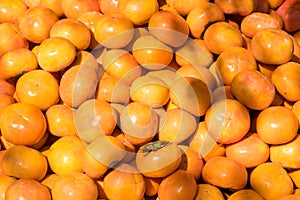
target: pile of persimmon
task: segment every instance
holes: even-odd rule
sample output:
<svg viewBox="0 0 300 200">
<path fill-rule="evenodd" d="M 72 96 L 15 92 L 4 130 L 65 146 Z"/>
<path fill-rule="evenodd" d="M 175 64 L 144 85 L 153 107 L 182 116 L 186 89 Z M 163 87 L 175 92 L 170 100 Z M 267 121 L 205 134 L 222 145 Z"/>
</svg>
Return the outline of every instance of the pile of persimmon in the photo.
<svg viewBox="0 0 300 200">
<path fill-rule="evenodd" d="M 98 199 L 121 200 L 194 200 L 206 199 L 231 200 L 277 200 L 300 199 L 300 0 L 85 0 L 0 0 L 0 200 L 94 200 Z"/>
</svg>

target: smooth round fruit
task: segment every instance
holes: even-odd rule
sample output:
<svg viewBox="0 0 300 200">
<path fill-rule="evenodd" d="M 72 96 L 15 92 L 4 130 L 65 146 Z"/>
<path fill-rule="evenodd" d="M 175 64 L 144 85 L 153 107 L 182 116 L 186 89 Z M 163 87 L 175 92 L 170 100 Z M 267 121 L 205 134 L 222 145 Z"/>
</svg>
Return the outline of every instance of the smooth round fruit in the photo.
<svg viewBox="0 0 300 200">
<path fill-rule="evenodd" d="M 241 164 L 229 158 L 221 156 L 220 156 L 209 159 L 204 166 L 202 172 L 202 177 L 204 181 L 204 182 L 208 183 L 224 188 L 229 188 L 234 190 L 238 190 L 242 189 L 246 186 L 248 178 L 248 174 L 246 168 Z"/>
<path fill-rule="evenodd" d="M 21 0 L 2 0 L 0 4 L 0 23 L 12 23 L 17 24 L 19 23 L 20 19 L 27 9 L 28 9 L 26 4 Z"/>
<path fill-rule="evenodd" d="M 253 53 L 253 54 L 257 61 L 267 64 L 273 64 L 277 65 L 286 63 L 287 62 L 292 58 L 293 54 L 293 42 L 290 35 L 286 32 L 280 29 L 268 28 L 269 29 L 264 29 L 257 32 L 253 37 L 251 41 L 251 49 Z"/>
<path fill-rule="evenodd" d="M 222 9 L 225 14 L 237 14 L 242 16 L 246 16 L 253 12 L 255 10 L 257 2 L 256 0 L 215 0 L 214 3 L 218 5 Z"/>
<path fill-rule="evenodd" d="M 228 200 L 239 200 L 243 199 L 252 200 L 263 200 L 263 198 L 259 193 L 254 190 L 250 189 L 241 189 L 243 190 L 239 190 L 235 192 L 229 196 Z"/>
<path fill-rule="evenodd" d="M 256 129 L 259 136 L 265 143 L 270 144 L 283 144 L 288 142 L 292 140 L 297 135 L 298 127 L 298 120 L 294 113 L 289 109 L 282 106 L 272 106 L 267 108 L 260 112 L 257 118 L 256 123 Z"/>
<path fill-rule="evenodd" d="M 25 145 L 30 146 L 34 145 L 39 142 L 45 133 L 46 129 L 46 120 L 44 115 L 41 110 L 37 107 L 31 104 L 25 103 L 15 103 L 6 107 L 1 116 L 0 121 L 0 126 L 2 135 L 7 141 L 16 145 Z"/>
<path fill-rule="evenodd" d="M 268 162 L 267 162 L 258 166 L 251 172 L 250 177 L 250 183 L 252 188 L 257 192 L 265 199 L 271 200 L 272 199 L 277 199 L 282 196 L 288 194 L 292 194 L 293 192 L 293 183 L 287 172 L 283 167 L 276 163 Z"/>
<path fill-rule="evenodd" d="M 90 11 L 95 11 L 100 12 L 100 8 L 97 0 L 84 0 L 86 1 L 78 0 L 61 0 L 61 7 L 64 14 L 67 18 L 72 19 L 76 19 L 83 13 Z"/>
<path fill-rule="evenodd" d="M 220 189 L 217 187 L 213 185 L 205 183 L 199 183 L 201 184 L 197 184 L 197 193 L 194 199 L 197 200 L 202 200 L 200 199 L 207 200 L 213 199 L 211 200 L 225 200 L 225 199 Z"/>
<path fill-rule="evenodd" d="M 19 179 L 33 179 L 38 181 L 42 180 L 45 176 L 47 172 L 48 166 L 46 157 L 40 152 L 39 151 L 32 148 L 21 145 L 16 145 L 6 150 L 1 161 L 1 167 L 2 171 L 5 175 L 15 177 Z"/>
<path fill-rule="evenodd" d="M 158 198 L 161 200 L 173 199 L 184 200 L 190 200 L 194 199 L 195 196 L 197 191 L 197 187 L 196 182 L 193 176 L 183 170 L 176 170 L 176 171 L 167 177 L 162 180 L 159 186 L 158 191 Z"/>
</svg>

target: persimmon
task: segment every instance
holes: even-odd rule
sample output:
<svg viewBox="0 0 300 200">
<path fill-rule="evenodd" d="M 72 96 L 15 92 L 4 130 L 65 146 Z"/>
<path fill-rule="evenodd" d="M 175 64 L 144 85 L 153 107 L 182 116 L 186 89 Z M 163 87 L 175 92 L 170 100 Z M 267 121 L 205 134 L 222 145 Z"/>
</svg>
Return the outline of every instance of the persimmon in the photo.
<svg viewBox="0 0 300 200">
<path fill-rule="evenodd" d="M 61 1 L 63 0 L 39 0 L 40 5 L 48 8 L 52 10 L 56 13 L 59 18 L 63 17 L 64 15 L 63 8 L 62 10 Z"/>
<path fill-rule="evenodd" d="M 193 176 L 197 182 L 199 180 L 201 176 L 202 170 L 204 163 L 202 158 L 200 154 L 195 150 L 188 146 L 184 145 L 178 145 L 182 150 L 183 151 L 181 164 L 179 165 L 178 169 L 180 169 L 184 170 Z"/>
<path fill-rule="evenodd" d="M 271 162 L 266 162 L 262 164 L 261 164 L 254 168 L 250 175 L 250 184 L 253 189 L 257 192 L 265 199 L 277 199 L 284 195 L 293 193 L 293 183 L 286 170 L 279 164 Z"/>
<path fill-rule="evenodd" d="M 72 19 L 76 19 L 83 13 L 89 11 L 95 11 L 100 12 L 100 8 L 97 0 L 88 0 L 84 1 L 78 0 L 61 0 L 61 7 L 64 14 L 67 18 Z"/>
<path fill-rule="evenodd" d="M 298 101 L 294 103 L 292 107 L 292 112 L 297 116 L 299 123 L 299 127 L 300 125 L 300 101 Z"/>
<path fill-rule="evenodd" d="M 9 0 L 5 0 L 0 2 L 0 23 L 13 23 L 18 24 L 22 15 L 24 14 L 28 7 L 27 6 L 22 0 L 15 0 L 11 1 Z"/>
<path fill-rule="evenodd" d="M 109 50 L 103 54 L 102 63 L 104 70 L 110 75 L 119 79 L 122 79 L 126 84 L 131 85 L 135 79 L 136 79 L 141 76 L 142 72 L 141 68 L 131 53 L 125 50 L 121 49 L 113 49 Z"/>
<path fill-rule="evenodd" d="M 56 104 L 51 106 L 46 110 L 45 115 L 47 122 L 47 128 L 51 134 L 61 137 L 69 135 L 77 135 L 77 132 L 76 127 L 74 121 L 74 111 L 70 107 L 65 104 Z"/>
<path fill-rule="evenodd" d="M 136 155 L 136 160 L 135 160 L 137 168 L 143 175 L 147 177 L 158 178 L 162 178 L 167 176 L 174 172 L 179 166 L 181 162 L 182 158 L 182 151 L 176 144 L 163 141 L 156 141 L 151 143 L 148 143 L 140 147 Z"/>
<path fill-rule="evenodd" d="M 225 200 L 224 196 L 219 188 L 213 185 L 205 183 L 199 183 L 201 184 L 197 184 L 197 191 L 196 195 L 194 199 L 196 200 L 209 199 L 221 200 Z"/>
<path fill-rule="evenodd" d="M 61 137 L 52 144 L 51 145 L 47 154 L 47 158 L 49 165 L 50 169 L 55 173 L 59 175 L 67 174 L 71 172 L 81 172 L 83 171 L 82 164 L 82 156 L 85 149 L 85 147 L 83 143 L 78 136 L 63 136 L 65 137 Z"/>
<path fill-rule="evenodd" d="M 38 63 L 36 55 L 33 52 L 26 48 L 21 48 L 19 49 L 14 49 L 7 52 L 2 55 L 0 59 L 0 77 L 3 79 L 10 79 L 18 77 L 27 72 L 38 68 Z"/>
<path fill-rule="evenodd" d="M 144 144 L 152 140 L 155 136 L 157 132 L 158 128 L 158 117 L 151 106 L 148 105 L 141 102 L 132 102 L 125 106 L 125 107 L 120 114 L 120 127 L 124 133 L 125 134 L 125 138 L 131 143 L 135 145 L 139 145 Z"/>
<path fill-rule="evenodd" d="M 220 100 L 223 100 L 225 98 L 231 99 L 235 99 L 234 95 L 232 94 L 231 87 L 230 85 L 224 85 L 226 86 L 221 86 L 216 88 L 212 93 L 214 102 L 216 102 Z"/>
<path fill-rule="evenodd" d="M 299 76 L 300 74 L 300 64 L 295 62 L 287 62 L 287 63 L 280 65 L 274 69 L 274 70 L 271 77 L 272 81 L 274 84 L 276 89 L 286 100 L 294 102 L 300 100 L 300 88 L 297 84 L 300 80 Z"/>
<path fill-rule="evenodd" d="M 269 4 L 270 8 L 276 9 L 277 8 L 285 1 L 283 0 L 267 0 L 268 4 Z"/>
<path fill-rule="evenodd" d="M 151 197 L 152 196 L 153 196 L 157 195 L 158 189 L 160 184 L 162 180 L 162 178 L 158 178 L 144 177 L 146 184 L 145 196 L 146 195 Z"/>
<path fill-rule="evenodd" d="M 56 181 L 56 180 L 61 176 L 54 173 L 50 173 L 48 174 L 39 182 L 49 188 L 51 190 L 53 187 Z"/>
<path fill-rule="evenodd" d="M 225 50 L 226 48 L 233 47 L 242 47 L 243 45 L 243 40 L 242 35 L 239 29 L 233 25 L 228 22 L 217 22 L 208 26 L 204 33 L 203 37 L 205 44 L 207 47 L 212 53 L 219 54 Z"/>
<path fill-rule="evenodd" d="M 40 6 L 35 6 L 28 9 L 21 18 L 19 23 L 20 31 L 25 38 L 30 41 L 34 43 L 40 43 L 44 40 L 48 38 L 50 35 L 50 31 L 52 27 L 59 19 L 56 13 L 52 10 L 43 6 L 38 5 Z"/>
<path fill-rule="evenodd" d="M 171 48 L 152 36 L 150 35 L 144 35 L 135 40 L 132 47 L 132 54 L 138 63 L 145 68 L 151 70 L 157 70 L 162 69 L 169 65 L 172 60 L 173 56 L 173 52 Z"/>
<path fill-rule="evenodd" d="M 20 48 L 29 48 L 29 43 L 27 39 L 23 36 L 18 25 L 17 24 L 9 23 L 1 23 L 0 26 L 1 35 L 0 40 L 0 55 L 10 50 Z"/>
<path fill-rule="evenodd" d="M 76 48 L 68 39 L 60 37 L 52 37 L 44 40 L 39 46 L 37 50 L 36 56 L 37 56 L 39 66 L 43 69 L 50 72 L 57 72 L 64 69 L 70 65 L 74 60 L 76 55 Z"/>
<path fill-rule="evenodd" d="M 288 173 L 288 174 L 292 180 L 296 188 L 298 189 L 300 185 L 300 170 L 296 169 L 297 170 L 293 170 L 289 172 Z"/>
<path fill-rule="evenodd" d="M 106 14 L 104 13 L 114 12 L 118 12 L 118 2 L 120 1 L 116 0 L 98 0 L 98 5 L 99 3 L 101 13 Z"/>
<path fill-rule="evenodd" d="M 267 64 L 273 64 L 277 65 L 286 63 L 287 62 L 292 58 L 293 54 L 293 41 L 288 33 L 283 30 L 279 29 L 270 28 L 266 28 L 257 32 L 253 37 L 251 41 L 251 49 L 253 53 L 253 54 L 257 61 Z M 276 55 L 278 56 L 273 56 Z"/>
<path fill-rule="evenodd" d="M 149 76 L 142 76 L 137 78 L 132 84 L 130 88 L 130 96 L 133 101 L 142 102 L 154 108 L 157 108 L 165 105 L 169 100 L 169 89 L 168 85 L 165 84 L 165 82 L 158 78 L 153 76 L 147 75 Z"/>
<path fill-rule="evenodd" d="M 157 12 L 159 9 L 159 5 L 157 0 L 149 0 L 142 2 L 138 0 L 118 0 L 118 10 L 119 12 L 124 14 L 137 26 L 145 25 L 149 20 L 153 14 Z"/>
<path fill-rule="evenodd" d="M 165 0 L 166 4 L 172 8 L 174 8 L 178 13 L 179 14 L 183 16 L 187 16 L 188 14 L 195 6 L 200 5 L 203 3 L 208 2 L 208 0 L 191 0 L 187 1 L 181 0 Z"/>
<path fill-rule="evenodd" d="M 183 77 L 178 79 L 173 83 L 173 84 L 170 89 L 170 98 L 175 105 L 184 110 L 196 116 L 204 116 L 206 112 L 211 105 L 212 101 L 211 96 L 211 92 L 206 83 L 199 79 L 192 77 Z"/>
<path fill-rule="evenodd" d="M 268 108 L 267 108 L 260 112 L 257 118 L 256 125 L 257 133 L 258 135 L 265 143 L 270 144 L 283 144 L 291 141 L 297 135 L 298 127 L 298 120 L 294 113 L 289 109 L 282 106 L 272 106 Z M 281 116 L 285 116 L 284 118 Z"/>
<path fill-rule="evenodd" d="M 168 11 L 158 11 L 152 15 L 149 21 L 148 26 L 149 32 L 158 39 L 163 42 L 173 47 L 179 47 L 183 45 L 186 41 L 188 39 L 189 31 L 189 27 L 187 23 L 183 17 L 172 12 Z"/>
<path fill-rule="evenodd" d="M 205 30 L 208 25 L 218 21 L 225 21 L 225 17 L 223 11 L 217 4 L 209 2 L 204 2 L 200 4 L 191 9 L 186 18 L 186 20 L 189 26 L 190 30 L 190 34 L 195 38 L 200 38 L 202 37 Z"/>
<path fill-rule="evenodd" d="M 246 135 L 250 128 L 250 115 L 246 107 L 236 100 L 230 99 L 225 99 L 216 102 L 210 107 L 206 113 L 205 118 L 205 124 L 207 128 L 210 135 L 217 141 L 223 144 L 228 144 L 236 142 L 242 138 Z M 222 126 L 219 125 L 222 124 Z"/>
<path fill-rule="evenodd" d="M 269 146 L 261 140 L 257 133 L 250 133 L 247 135 L 242 139 L 235 143 L 226 146 L 226 157 L 233 159 L 242 164 L 247 168 L 249 168 L 257 166 L 267 161 L 269 157 L 270 153 Z"/>
<path fill-rule="evenodd" d="M 82 162 L 83 164 L 83 172 L 89 176 L 89 177 L 94 178 L 99 178 L 108 170 L 108 166 L 107 165 L 102 163 L 92 154 L 87 150 L 85 150 L 83 154 Z"/>
<path fill-rule="evenodd" d="M 103 187 L 104 191 L 108 198 L 112 200 L 125 198 L 141 200 L 144 196 L 146 188 L 146 183 L 144 177 L 138 171 L 135 167 L 128 164 L 121 164 L 121 165 L 117 167 L 111 171 L 104 177 L 103 182 Z"/>
<path fill-rule="evenodd" d="M 262 110 L 270 106 L 274 99 L 276 90 L 271 80 L 260 72 L 252 69 L 244 70 L 237 73 L 232 80 L 231 85 L 231 90 L 233 94 L 237 100 L 248 108 L 256 110 Z"/>
<path fill-rule="evenodd" d="M 16 145 L 6 150 L 1 161 L 1 168 L 3 173 L 8 176 L 12 176 L 21 179 L 33 179 L 38 181 L 42 180 L 45 176 L 47 172 L 48 166 L 46 157 L 40 152 L 30 147 L 28 147 L 21 145 Z"/>
<path fill-rule="evenodd" d="M 166 67 L 168 68 L 166 68 L 159 70 L 152 70 L 146 73 L 145 75 L 148 75 L 153 76 L 158 78 L 164 82 L 170 88 L 172 84 L 173 84 L 176 79 L 180 77 L 180 75 L 176 74 L 176 71 L 172 68 Z"/>
<path fill-rule="evenodd" d="M 232 80 L 237 73 L 243 70 L 247 69 L 251 69 L 256 70 L 257 68 L 257 63 L 251 51 L 246 49 L 242 47 L 232 47 L 224 50 L 218 57 L 215 62 L 218 70 L 225 85 L 231 85 Z"/>
<path fill-rule="evenodd" d="M 270 160 L 275 163 L 278 163 L 285 168 L 295 169 L 299 168 L 299 156 L 300 148 L 299 150 L 300 139 L 298 134 L 293 140 L 287 143 L 279 145 L 271 145 L 270 148 Z"/>
<path fill-rule="evenodd" d="M 125 15 L 124 14 L 117 12 L 113 12 L 115 13 L 109 13 L 103 14 L 103 15 L 100 19 L 96 21 L 94 29 L 94 33 L 93 33 L 95 38 L 98 43 L 108 48 L 120 48 L 124 47 L 129 44 L 129 42 L 133 39 L 134 35 L 134 25 L 132 21 Z"/>
<path fill-rule="evenodd" d="M 47 200 L 51 200 L 51 196 L 50 192 L 48 188 L 37 181 L 32 179 L 19 179 L 10 185 L 7 189 L 5 193 L 5 199 L 10 200 L 16 199 L 33 200 L 37 200 L 42 199 Z"/>
<path fill-rule="evenodd" d="M 91 34 L 92 34 L 89 28 L 83 23 L 75 19 L 65 18 L 59 20 L 55 22 L 51 28 L 50 33 L 50 37 L 61 37 L 67 39 L 75 46 L 77 50 L 84 50 L 88 48 L 90 44 L 91 40 Z"/>
<path fill-rule="evenodd" d="M 263 200 L 263 198 L 259 193 L 254 190 L 250 189 L 241 189 L 243 190 L 239 190 L 235 192 L 229 196 L 228 200 L 238 200 L 242 199 L 253 200 Z"/>
<path fill-rule="evenodd" d="M 85 101 L 93 97 L 95 94 L 99 78 L 96 69 L 88 65 L 80 64 L 67 69 L 60 80 L 59 90 L 59 94 L 62 101 L 66 104 L 71 107 L 78 107 Z"/>
<path fill-rule="evenodd" d="M 0 179 L 0 198 L 1 200 L 5 200 L 5 193 L 7 189 L 11 184 L 17 180 L 16 178 L 9 176 L 3 175 L 5 176 L 1 176 Z"/>
<path fill-rule="evenodd" d="M 202 177 L 205 183 L 209 183 L 223 188 L 229 188 L 235 190 L 239 190 L 245 188 L 248 178 L 248 173 L 245 167 L 241 164 L 229 158 L 222 156 L 217 156 L 219 157 L 215 157 L 208 160 L 203 167 L 202 172 Z"/>
<path fill-rule="evenodd" d="M 3 93 L 7 94 L 11 96 L 13 96 L 15 92 L 15 83 L 13 82 L 6 81 L 5 79 L 1 79 L 0 77 L 0 92 Z"/>
<path fill-rule="evenodd" d="M 103 100 L 107 102 L 116 103 L 120 103 L 125 105 L 129 103 L 130 99 L 130 89 L 128 85 L 121 79 L 118 79 L 109 75 L 108 76 L 102 77 L 101 78 L 98 83 L 97 90 L 95 96 L 96 99 Z"/>
<path fill-rule="evenodd" d="M 26 145 L 31 146 L 35 144 L 42 138 L 45 133 L 46 129 L 46 120 L 44 115 L 41 110 L 37 107 L 31 104 L 25 103 L 13 103 L 5 108 L 5 109 L 2 113 L 0 120 L 0 126 L 2 135 L 7 141 L 17 145 Z"/>
<path fill-rule="evenodd" d="M 77 132 L 80 139 L 84 141 L 89 143 L 99 137 L 106 135 L 111 135 L 116 126 L 117 122 L 117 114 L 114 108 L 108 102 L 98 99 L 91 99 L 82 103 L 74 113 L 74 121 Z"/>
<path fill-rule="evenodd" d="M 43 111 L 48 109 L 51 106 L 55 104 L 59 101 L 59 85 L 57 81 L 54 76 L 50 73 L 44 70 L 36 69 L 28 72 L 19 78 L 16 84 L 16 95 L 19 102 L 25 103 L 29 103 L 34 105 Z"/>
<path fill-rule="evenodd" d="M 175 108 L 177 109 L 172 109 L 167 111 L 166 113 L 165 120 L 160 129 L 158 133 L 158 139 L 164 141 L 166 141 L 178 144 L 184 141 L 192 135 L 196 129 L 197 125 L 197 122 L 195 116 L 179 108 Z"/>
<path fill-rule="evenodd" d="M 52 189 L 51 190 L 51 196 L 53 200 L 93 200 L 97 199 L 98 193 L 98 189 L 96 184 L 94 180 L 87 175 L 81 172 L 72 172 L 67 174 L 59 176 L 55 182 Z"/>
<path fill-rule="evenodd" d="M 251 38 L 256 34 L 259 30 L 267 28 L 281 29 L 280 23 L 276 18 L 271 15 L 266 13 L 254 12 L 244 17 L 241 23 L 241 32 L 247 36 Z"/>
<path fill-rule="evenodd" d="M 242 16 L 246 16 L 253 12 L 255 10 L 257 3 L 257 1 L 255 0 L 232 0 L 234 1 L 226 0 L 217 0 L 213 2 L 218 5 L 222 9 L 225 14 L 237 14 Z"/>
<path fill-rule="evenodd" d="M 276 10 L 276 14 L 277 12 L 281 17 L 283 21 L 284 25 L 284 30 L 286 30 L 288 32 L 292 32 L 300 30 L 299 16 L 299 12 L 300 2 L 297 0 L 291 0 L 283 1 L 281 0 L 279 4 L 277 5 L 279 5 Z"/>
<path fill-rule="evenodd" d="M 118 139 L 114 136 L 100 136 L 90 143 L 86 145 L 87 150 L 97 161 L 106 166 L 111 167 L 120 162 L 125 158 L 127 151 L 124 144 Z"/>
<path fill-rule="evenodd" d="M 15 101 L 13 97 L 5 93 L 1 92 L 0 93 L 0 117 L 1 119 L 1 115 L 4 109 L 9 105 L 13 104 Z"/>
</svg>

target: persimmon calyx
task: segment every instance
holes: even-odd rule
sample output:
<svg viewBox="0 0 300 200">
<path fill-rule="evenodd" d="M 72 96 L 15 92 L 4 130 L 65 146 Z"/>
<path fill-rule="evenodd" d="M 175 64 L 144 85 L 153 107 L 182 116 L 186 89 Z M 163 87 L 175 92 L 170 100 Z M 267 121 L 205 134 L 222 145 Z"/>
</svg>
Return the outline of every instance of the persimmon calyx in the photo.
<svg viewBox="0 0 300 200">
<path fill-rule="evenodd" d="M 156 151 L 171 144 L 171 142 L 163 141 L 154 141 L 156 142 L 151 142 L 144 145 L 140 147 L 141 150 L 144 156 L 148 155 L 150 152 L 155 151 Z"/>
</svg>

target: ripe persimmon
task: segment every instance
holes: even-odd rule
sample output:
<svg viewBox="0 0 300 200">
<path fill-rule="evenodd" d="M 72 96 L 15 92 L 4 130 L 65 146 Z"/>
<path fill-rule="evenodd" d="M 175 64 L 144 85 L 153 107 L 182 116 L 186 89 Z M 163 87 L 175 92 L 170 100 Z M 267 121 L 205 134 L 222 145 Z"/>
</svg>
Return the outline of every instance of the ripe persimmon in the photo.
<svg viewBox="0 0 300 200">
<path fill-rule="evenodd" d="M 52 10 L 46 7 L 38 5 L 30 8 L 26 10 L 26 12 L 22 16 L 19 23 L 20 31 L 25 38 L 30 41 L 34 43 L 40 43 L 44 40 L 48 38 L 50 35 L 50 31 L 52 27 L 59 19 L 56 13 Z"/>
<path fill-rule="evenodd" d="M 13 104 L 15 101 L 13 97 L 5 93 L 1 92 L 0 93 L 0 117 L 1 119 L 1 115 L 4 109 L 9 105 Z"/>
<path fill-rule="evenodd" d="M 292 112 L 297 116 L 299 123 L 299 128 L 300 126 L 300 101 L 298 101 L 294 103 L 292 107 Z"/>
<path fill-rule="evenodd" d="M 220 189 L 218 187 L 211 184 L 205 183 L 199 183 L 201 184 L 197 184 L 197 193 L 194 199 L 197 200 L 208 199 L 221 200 L 225 200 L 224 196 Z"/>
<path fill-rule="evenodd" d="M 8 200 L 20 199 L 29 200 L 37 200 L 41 199 L 46 200 L 51 200 L 51 196 L 50 191 L 47 187 L 43 185 L 39 182 L 35 180 L 31 179 L 18 179 L 18 180 L 11 184 L 7 189 L 5 193 L 5 199 Z"/>
<path fill-rule="evenodd" d="M 26 145 L 30 146 L 34 145 L 42 138 L 46 131 L 46 120 L 44 115 L 41 110 L 37 107 L 31 104 L 25 103 L 13 103 L 5 108 L 1 115 L 0 122 L 0 126 L 2 135 L 7 141 L 17 145 Z"/>
<path fill-rule="evenodd" d="M 78 0 L 61 0 L 61 7 L 64 14 L 67 18 L 72 19 L 76 19 L 83 13 L 89 11 L 95 11 L 100 12 L 100 8 L 97 0 L 84 0 L 86 1 Z"/>
<path fill-rule="evenodd" d="M 30 147 L 28 147 L 21 145 L 17 145 L 12 147 L 11 147 L 6 150 L 1 161 L 1 167 L 2 171 L 5 175 L 15 177 L 19 179 L 33 179 L 38 181 L 42 180 L 45 176 L 47 172 L 48 168 L 47 160 L 45 156 L 40 152 Z"/>
<path fill-rule="evenodd" d="M 5 176 L 0 176 L 0 200 L 5 200 L 5 194 L 7 189 L 11 184 L 17 180 L 16 178 L 10 176 L 4 175 Z"/>
<path fill-rule="evenodd" d="M 56 13 L 59 18 L 63 17 L 64 15 L 62 8 L 61 3 L 62 0 L 38 0 L 40 5 L 48 8 L 52 10 Z M 25 2 L 29 0 L 24 0 Z"/>
<path fill-rule="evenodd" d="M 104 13 L 114 12 L 118 12 L 118 5 L 119 1 L 117 0 L 98 0 L 98 5 L 99 3 L 101 13 L 106 14 Z"/>
<path fill-rule="evenodd" d="M 223 156 L 219 156 L 209 159 L 204 165 L 202 171 L 202 177 L 205 183 L 209 183 L 223 188 L 229 188 L 235 190 L 239 190 L 245 188 L 248 178 L 248 173 L 245 167 L 241 164 L 229 158 Z"/>
<path fill-rule="evenodd" d="M 161 182 L 158 189 L 158 198 L 161 200 L 175 199 L 182 200 L 193 200 L 196 195 L 197 190 L 197 186 L 196 181 L 192 175 L 185 171 L 179 169 L 174 172 L 170 175 L 164 178 Z"/>
<path fill-rule="evenodd" d="M 25 4 L 23 0 L 12 0 L 14 1 L 9 0 L 5 0 L 0 2 L 0 23 L 11 23 L 18 24 L 22 15 L 23 15 L 28 8 L 26 4 Z"/>
<path fill-rule="evenodd" d="M 29 103 L 35 106 L 44 111 L 48 109 L 49 107 L 58 103 L 59 99 L 59 83 L 51 73 L 41 69 L 37 69 L 29 72 L 23 75 L 17 80 L 16 87 L 16 94 L 18 102 L 25 103 Z"/>
<path fill-rule="evenodd" d="M 179 14 L 183 16 L 187 16 L 189 13 L 195 6 L 200 5 L 203 3 L 208 2 L 208 0 L 190 0 L 186 1 L 182 0 L 167 0 L 165 1 L 168 6 L 175 9 L 178 13 Z"/>
<path fill-rule="evenodd" d="M 239 190 L 235 192 L 229 196 L 228 200 L 239 200 L 243 199 L 252 200 L 263 200 L 263 198 L 259 193 L 252 189 L 241 189 L 243 190 Z"/>
<path fill-rule="evenodd" d="M 97 186 L 95 182 L 92 178 L 85 174 L 81 172 L 72 172 L 67 174 L 59 176 L 55 182 L 51 190 L 51 195 L 53 200 L 92 200 L 97 199 L 98 194 L 98 190 Z"/>
<path fill-rule="evenodd" d="M 214 3 L 218 5 L 223 10 L 224 14 L 237 14 L 241 16 L 246 16 L 253 12 L 256 8 L 257 2 L 256 0 L 215 0 Z"/>
</svg>

